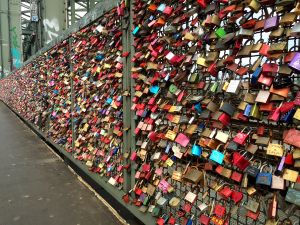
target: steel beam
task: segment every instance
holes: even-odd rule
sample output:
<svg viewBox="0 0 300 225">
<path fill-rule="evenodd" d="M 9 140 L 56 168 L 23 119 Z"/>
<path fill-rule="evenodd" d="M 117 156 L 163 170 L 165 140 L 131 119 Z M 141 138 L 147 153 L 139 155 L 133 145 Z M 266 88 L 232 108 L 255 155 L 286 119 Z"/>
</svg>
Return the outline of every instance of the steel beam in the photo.
<svg viewBox="0 0 300 225">
<path fill-rule="evenodd" d="M 72 26 L 75 22 L 75 0 L 70 0 L 71 12 L 71 24 Z"/>
<path fill-rule="evenodd" d="M 25 4 L 23 3 L 25 2 L 21 2 L 21 7 L 23 7 L 29 10 L 30 8 L 30 6 Z"/>
<path fill-rule="evenodd" d="M 65 30 L 67 25 L 66 20 L 66 2 L 62 0 L 41 0 L 41 15 L 43 35 L 43 41 L 44 45 L 49 43 L 57 37 Z"/>
<path fill-rule="evenodd" d="M 0 68 L 1 77 L 8 75 L 8 73 L 14 69 L 20 68 L 22 64 L 22 56 L 21 33 L 21 19 L 20 21 L 21 14 L 20 10 L 21 10 L 20 0 L 1 0 L 0 3 L 0 46 L 1 50 L 0 54 L 1 60 L 0 64 L 1 70 Z"/>
<path fill-rule="evenodd" d="M 76 20 L 77 19 L 81 19 L 82 18 L 79 14 L 75 13 Z"/>
<path fill-rule="evenodd" d="M 87 12 L 91 11 L 90 10 L 90 1 L 87 1 L 86 6 Z"/>
<path fill-rule="evenodd" d="M 21 35 L 22 31 L 21 26 L 21 19 L 20 21 L 21 13 L 21 0 L 8 0 L 9 6 L 9 15 L 10 35 L 11 51 L 12 61 L 11 66 L 12 64 L 12 69 L 17 69 L 21 67 L 23 62 L 22 49 Z"/>
<path fill-rule="evenodd" d="M 82 9 L 76 9 L 75 12 L 87 12 L 87 10 L 85 9 L 80 8 Z M 69 12 L 69 15 L 71 15 L 71 12 Z"/>
<path fill-rule="evenodd" d="M 77 2 L 75 3 L 84 8 L 87 8 L 88 4 L 89 3 Z"/>
<path fill-rule="evenodd" d="M 22 35 L 32 35 L 33 34 L 33 30 L 23 30 L 22 33 Z"/>
<path fill-rule="evenodd" d="M 22 14 L 26 15 L 32 11 L 28 10 L 24 10 L 23 9 Z"/>
<path fill-rule="evenodd" d="M 90 4 L 90 10 L 92 10 L 95 6 L 95 0 L 89 0 Z"/>
</svg>

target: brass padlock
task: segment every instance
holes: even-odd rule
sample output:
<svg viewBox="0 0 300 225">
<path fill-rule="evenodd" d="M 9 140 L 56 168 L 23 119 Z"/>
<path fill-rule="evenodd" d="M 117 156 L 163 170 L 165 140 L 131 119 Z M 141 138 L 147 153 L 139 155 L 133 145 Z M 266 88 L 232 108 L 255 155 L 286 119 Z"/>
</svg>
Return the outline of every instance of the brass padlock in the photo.
<svg viewBox="0 0 300 225">
<path fill-rule="evenodd" d="M 257 190 L 252 186 L 252 187 L 247 188 L 247 192 L 249 196 L 251 196 L 256 193 Z"/>
<path fill-rule="evenodd" d="M 266 225 L 277 225 L 279 221 L 278 219 L 277 221 L 274 219 L 268 219 L 265 224 Z"/>
<path fill-rule="evenodd" d="M 247 188 L 248 184 L 248 175 L 246 172 L 243 176 L 242 182 L 241 185 L 243 188 Z"/>
<path fill-rule="evenodd" d="M 251 0 L 248 6 L 251 10 L 257 13 L 261 8 L 261 7 L 260 3 L 256 0 Z"/>
</svg>

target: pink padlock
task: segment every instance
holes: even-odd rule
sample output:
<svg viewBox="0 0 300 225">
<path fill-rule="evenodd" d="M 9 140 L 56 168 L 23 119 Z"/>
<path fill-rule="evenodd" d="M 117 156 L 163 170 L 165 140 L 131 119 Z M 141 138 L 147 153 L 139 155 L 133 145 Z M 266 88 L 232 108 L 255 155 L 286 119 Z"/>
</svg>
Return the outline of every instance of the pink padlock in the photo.
<svg viewBox="0 0 300 225">
<path fill-rule="evenodd" d="M 158 187 L 164 192 L 162 193 L 167 193 L 168 189 L 170 186 L 170 184 L 164 179 L 162 179 L 159 184 Z"/>
<path fill-rule="evenodd" d="M 135 161 L 136 161 L 137 157 L 137 153 L 135 152 L 134 151 L 131 155 L 130 160 Z"/>
</svg>

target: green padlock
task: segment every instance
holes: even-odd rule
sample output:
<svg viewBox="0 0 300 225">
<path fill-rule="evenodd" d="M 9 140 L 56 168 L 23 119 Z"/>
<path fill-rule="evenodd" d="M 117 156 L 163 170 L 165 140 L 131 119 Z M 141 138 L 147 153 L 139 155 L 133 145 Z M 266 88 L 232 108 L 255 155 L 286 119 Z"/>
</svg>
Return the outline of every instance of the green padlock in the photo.
<svg viewBox="0 0 300 225">
<path fill-rule="evenodd" d="M 150 196 L 148 196 L 144 199 L 143 204 L 145 206 L 147 206 L 149 204 L 150 200 Z"/>
<path fill-rule="evenodd" d="M 157 205 L 152 211 L 152 213 L 151 211 L 152 216 L 157 217 L 160 215 L 161 209 L 161 207 L 160 209 Z"/>
<path fill-rule="evenodd" d="M 225 32 L 224 28 L 218 28 L 215 32 L 216 35 L 219 39 L 224 37 L 226 34 L 226 30 Z"/>
<path fill-rule="evenodd" d="M 173 94 L 175 94 L 178 88 L 176 88 L 178 87 L 173 84 L 171 84 L 169 88 L 169 92 Z"/>
<path fill-rule="evenodd" d="M 193 73 L 189 75 L 188 80 L 190 83 L 194 83 L 199 82 L 200 75 L 197 73 Z"/>
<path fill-rule="evenodd" d="M 210 91 L 214 93 L 215 93 L 217 89 L 219 84 L 217 83 L 219 82 L 216 82 L 210 87 Z"/>
</svg>

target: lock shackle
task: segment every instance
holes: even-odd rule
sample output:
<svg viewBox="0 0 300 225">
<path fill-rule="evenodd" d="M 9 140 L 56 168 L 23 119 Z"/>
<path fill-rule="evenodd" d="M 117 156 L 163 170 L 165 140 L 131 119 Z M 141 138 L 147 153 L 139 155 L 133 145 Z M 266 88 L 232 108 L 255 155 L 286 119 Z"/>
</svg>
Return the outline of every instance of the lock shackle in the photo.
<svg viewBox="0 0 300 225">
<path fill-rule="evenodd" d="M 243 132 L 244 134 L 244 132 L 247 128 L 248 127 L 244 127 L 240 132 Z"/>
<path fill-rule="evenodd" d="M 270 168 L 270 172 L 269 173 L 273 174 L 273 169 L 272 165 L 271 165 L 267 163 L 266 163 L 262 165 L 260 169 L 260 172 L 263 172 L 263 170 L 265 167 L 269 167 Z"/>
<path fill-rule="evenodd" d="M 219 144 L 215 150 L 219 150 L 220 147 L 223 146 L 223 152 L 224 150 L 224 144 Z"/>
<path fill-rule="evenodd" d="M 257 40 L 256 44 L 261 43 L 263 44 L 264 43 L 264 39 L 263 38 L 259 38 L 261 39 Z"/>
<path fill-rule="evenodd" d="M 250 161 L 251 165 L 255 165 L 256 162 L 259 162 L 258 170 L 259 169 L 262 167 L 262 161 L 258 159 L 255 159 L 252 161 L 249 160 L 249 163 Z"/>
<path fill-rule="evenodd" d="M 224 188 L 225 187 L 229 187 L 230 189 L 234 189 L 234 186 L 236 185 L 226 182 L 226 180 L 223 184 L 222 182 L 221 188 L 220 186 L 219 190 L 223 187 Z M 222 200 L 223 200 L 223 199 L 222 198 Z M 225 200 L 225 199 L 224 198 L 224 200 Z"/>
<path fill-rule="evenodd" d="M 248 161 L 252 160 L 254 157 L 254 155 L 251 155 L 249 159 L 248 158 L 244 157 L 247 159 L 248 159 Z"/>
<path fill-rule="evenodd" d="M 240 150 L 239 152 L 241 156 L 245 156 L 248 152 L 245 150 Z"/>
<path fill-rule="evenodd" d="M 197 191 L 196 194 L 197 194 L 197 196 L 200 191 L 200 186 L 199 185 L 195 185 L 191 187 L 191 192 L 194 193 L 195 189 Z"/>
<path fill-rule="evenodd" d="M 177 162 L 176 164 L 175 162 L 175 170 L 177 171 L 178 168 L 181 168 L 180 172 L 184 171 L 182 170 L 184 169 L 182 164 Z"/>
<path fill-rule="evenodd" d="M 214 198 L 211 204 L 211 208 L 209 214 L 208 214 L 210 218 L 212 216 L 214 208 L 215 208 L 215 200 Z"/>
<path fill-rule="evenodd" d="M 114 138 L 110 141 L 109 147 L 111 150 L 114 140 L 116 139 Z"/>
<path fill-rule="evenodd" d="M 248 42 L 250 42 L 250 44 L 254 44 L 254 39 L 250 39 L 246 40 L 246 41 L 243 45 L 243 47 L 247 46 Z M 246 30 L 250 30 L 252 29 L 247 29 L 242 28 L 239 30 L 243 29 Z M 242 61 L 241 59 L 240 62 Z"/>
<path fill-rule="evenodd" d="M 191 163 L 191 161 L 189 161 L 188 164 L 187 163 L 183 171 L 183 175 L 186 174 L 187 170 L 188 170 L 189 166 Z"/>
<path fill-rule="evenodd" d="M 217 184 L 216 188 L 218 192 L 223 186 L 224 188 L 224 185 L 228 184 L 228 185 L 230 184 L 225 181 L 222 181 L 218 184 Z"/>
</svg>

